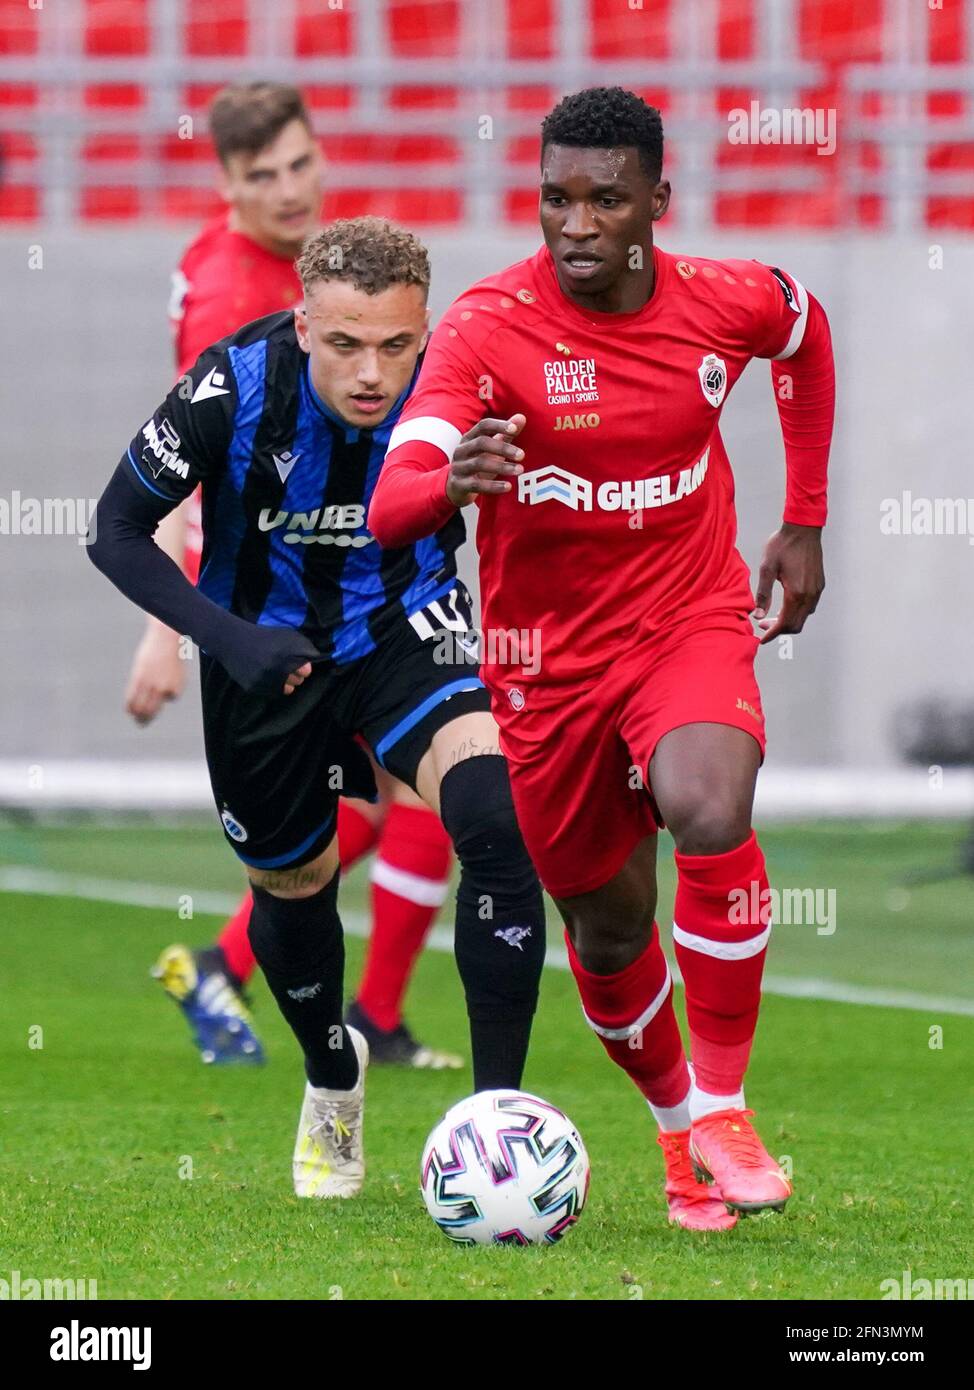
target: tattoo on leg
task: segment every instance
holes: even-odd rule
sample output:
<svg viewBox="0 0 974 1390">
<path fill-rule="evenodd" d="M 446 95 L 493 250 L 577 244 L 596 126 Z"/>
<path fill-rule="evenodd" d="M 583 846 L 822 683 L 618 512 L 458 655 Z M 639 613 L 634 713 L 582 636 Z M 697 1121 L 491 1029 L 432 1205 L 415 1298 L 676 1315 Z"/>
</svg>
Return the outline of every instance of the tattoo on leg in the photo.
<svg viewBox="0 0 974 1390">
<path fill-rule="evenodd" d="M 471 737 L 461 741 L 451 752 L 444 773 L 463 761 L 475 756 L 501 756 L 501 750 L 497 744 L 489 744 L 481 746 L 476 738 Z"/>
<path fill-rule="evenodd" d="M 265 871 L 250 875 L 252 884 L 271 893 L 286 893 L 308 888 L 323 888 L 335 874 L 329 874 L 320 866 L 309 865 L 280 871 Z"/>
</svg>

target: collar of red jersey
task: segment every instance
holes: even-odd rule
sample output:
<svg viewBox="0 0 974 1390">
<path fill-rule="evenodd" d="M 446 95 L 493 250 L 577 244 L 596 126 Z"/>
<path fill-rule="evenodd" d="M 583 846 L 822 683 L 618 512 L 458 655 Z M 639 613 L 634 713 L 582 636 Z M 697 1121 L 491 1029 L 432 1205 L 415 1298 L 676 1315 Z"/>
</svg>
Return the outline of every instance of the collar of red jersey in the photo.
<svg viewBox="0 0 974 1390">
<path fill-rule="evenodd" d="M 587 309 L 566 295 L 559 281 L 553 256 L 547 246 L 542 247 L 542 262 L 550 291 L 557 299 L 559 306 L 591 327 L 615 330 L 633 323 L 642 324 L 659 306 L 666 277 L 666 256 L 654 242 L 653 248 L 654 270 L 654 286 L 652 295 L 639 309 L 626 313 L 614 313 Z"/>
</svg>

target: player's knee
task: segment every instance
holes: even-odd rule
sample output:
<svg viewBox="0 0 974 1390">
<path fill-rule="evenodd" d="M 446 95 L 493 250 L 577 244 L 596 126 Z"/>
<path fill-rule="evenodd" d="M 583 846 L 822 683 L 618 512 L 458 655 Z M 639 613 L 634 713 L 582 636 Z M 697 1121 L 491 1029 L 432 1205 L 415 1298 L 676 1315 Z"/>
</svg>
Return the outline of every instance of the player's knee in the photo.
<svg viewBox="0 0 974 1390">
<path fill-rule="evenodd" d="M 680 853 L 705 855 L 725 853 L 743 843 L 751 832 L 751 797 L 744 795 L 734 787 L 715 788 L 711 787 L 695 795 L 686 793 L 677 795 L 673 803 L 667 805 L 665 812 L 667 826 Z"/>
<path fill-rule="evenodd" d="M 541 901 L 540 887 L 517 823 L 506 764 L 502 756 L 492 754 L 474 757 L 457 764 L 446 773 L 440 784 L 440 809 L 442 822 L 453 843 L 462 871 L 462 891 L 477 890 L 511 900 L 529 896 Z"/>
<path fill-rule="evenodd" d="M 629 905 L 588 903 L 572 905 L 572 900 L 561 900 L 559 904 L 568 934 L 580 963 L 585 970 L 598 975 L 612 974 L 625 969 L 642 953 L 648 943 L 656 908 L 656 892 L 654 887 L 647 903 Z"/>
<path fill-rule="evenodd" d="M 461 867 L 455 934 L 455 953 L 471 1017 L 522 1017 L 534 1014 L 546 946 L 545 915 L 541 889 L 518 827 L 504 758 L 496 755 L 480 755 L 458 764 L 443 777 L 440 789 L 441 818 L 455 848 Z"/>
</svg>

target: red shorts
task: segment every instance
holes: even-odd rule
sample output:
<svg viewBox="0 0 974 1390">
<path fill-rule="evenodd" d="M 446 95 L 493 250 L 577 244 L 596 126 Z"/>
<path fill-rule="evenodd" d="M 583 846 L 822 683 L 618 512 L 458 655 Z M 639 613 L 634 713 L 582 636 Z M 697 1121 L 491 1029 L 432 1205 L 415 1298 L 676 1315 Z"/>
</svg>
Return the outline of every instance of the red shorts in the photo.
<svg viewBox="0 0 974 1390">
<path fill-rule="evenodd" d="M 501 729 L 501 746 L 508 762 L 517 816 L 526 845 L 544 886 L 554 897 L 569 897 L 596 889 L 620 870 L 638 843 L 662 824 L 651 796 L 648 768 L 659 739 L 675 728 L 700 721 L 745 729 L 765 751 L 764 719 L 754 671 L 754 656 L 759 644 L 748 617 L 742 613 L 718 612 L 696 616 L 623 649 L 597 681 L 550 685 L 520 684 L 496 666 L 490 673 L 494 715 Z"/>
</svg>

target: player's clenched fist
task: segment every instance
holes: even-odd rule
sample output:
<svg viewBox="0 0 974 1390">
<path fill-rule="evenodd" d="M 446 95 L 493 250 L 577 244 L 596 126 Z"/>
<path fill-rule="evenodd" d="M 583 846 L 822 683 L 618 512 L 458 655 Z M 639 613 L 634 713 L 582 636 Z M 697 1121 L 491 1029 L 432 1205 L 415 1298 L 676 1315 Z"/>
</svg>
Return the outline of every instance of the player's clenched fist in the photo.
<svg viewBox="0 0 974 1390">
<path fill-rule="evenodd" d="M 243 642 L 238 640 L 225 650 L 213 653 L 236 682 L 250 693 L 270 694 L 281 691 L 288 696 L 312 674 L 312 660 L 320 655 L 310 640 L 297 630 L 286 627 L 259 626 L 248 624 L 250 630 Z"/>
<path fill-rule="evenodd" d="M 462 437 L 454 452 L 446 489 L 447 497 L 458 507 L 466 506 L 479 494 L 498 494 L 510 491 L 512 483 L 505 480 L 524 472 L 520 462 L 524 457 L 524 451 L 513 442 L 526 423 L 524 414 L 515 414 L 509 419 L 483 418 Z"/>
</svg>

